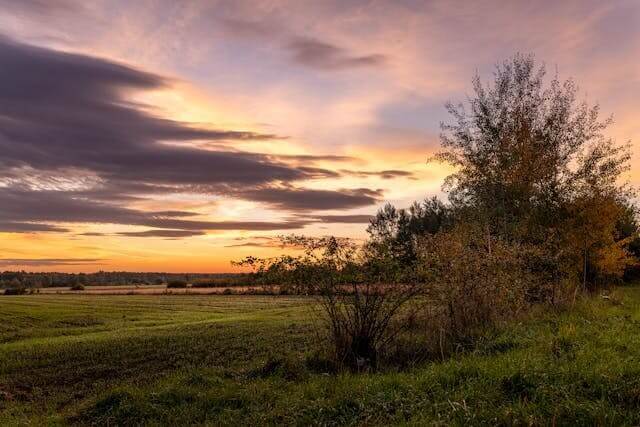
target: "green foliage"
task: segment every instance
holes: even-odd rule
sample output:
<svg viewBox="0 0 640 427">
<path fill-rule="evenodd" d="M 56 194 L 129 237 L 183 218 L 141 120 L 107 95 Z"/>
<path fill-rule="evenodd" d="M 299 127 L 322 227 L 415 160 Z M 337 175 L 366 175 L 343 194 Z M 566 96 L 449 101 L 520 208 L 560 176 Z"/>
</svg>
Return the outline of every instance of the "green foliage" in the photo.
<svg viewBox="0 0 640 427">
<path fill-rule="evenodd" d="M 248 373 L 250 378 L 262 378 L 279 377 L 289 381 L 299 381 L 307 378 L 308 374 L 305 366 L 301 360 L 296 360 L 290 357 L 271 356 L 265 363 L 264 365 Z"/>
<path fill-rule="evenodd" d="M 108 272 L 102 271 L 91 273 L 32 272 L 15 271 L 0 272 L 0 288 L 23 286 L 28 288 L 51 287 L 68 287 L 78 283 L 85 285 L 108 285 L 112 286 L 153 284 L 160 285 L 172 280 L 181 280 L 193 282 L 203 281 L 236 280 L 248 279 L 245 274 L 230 273 L 194 274 L 139 272 Z"/>
<path fill-rule="evenodd" d="M 394 264 L 400 269 L 413 269 L 417 260 L 418 242 L 422 236 L 446 230 L 452 226 L 454 220 L 453 215 L 453 210 L 438 199 L 434 197 L 421 203 L 415 202 L 407 209 L 398 209 L 388 203 L 383 207 L 371 221 L 367 229 L 369 240 L 366 245 L 369 260 L 385 259 L 388 264 Z"/>
</svg>

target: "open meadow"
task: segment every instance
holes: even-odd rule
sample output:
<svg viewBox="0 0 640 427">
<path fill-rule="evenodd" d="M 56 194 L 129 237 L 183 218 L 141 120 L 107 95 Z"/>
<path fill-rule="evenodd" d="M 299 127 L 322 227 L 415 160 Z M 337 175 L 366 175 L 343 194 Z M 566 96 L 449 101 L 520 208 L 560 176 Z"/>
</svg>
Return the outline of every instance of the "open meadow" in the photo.
<svg viewBox="0 0 640 427">
<path fill-rule="evenodd" d="M 331 373 L 311 352 L 315 347 L 309 298 L 279 296 L 161 296 L 36 295 L 0 297 L 0 425 L 244 425 L 278 425 L 495 424 L 526 424 L 637 425 L 640 421 L 640 286 L 619 287 L 613 294 L 583 299 L 573 311 L 553 313 L 548 308 L 534 311 L 528 318 L 513 322 L 479 341 L 474 347 L 443 360 L 428 361 L 400 370 L 385 370 L 375 373 Z"/>
</svg>

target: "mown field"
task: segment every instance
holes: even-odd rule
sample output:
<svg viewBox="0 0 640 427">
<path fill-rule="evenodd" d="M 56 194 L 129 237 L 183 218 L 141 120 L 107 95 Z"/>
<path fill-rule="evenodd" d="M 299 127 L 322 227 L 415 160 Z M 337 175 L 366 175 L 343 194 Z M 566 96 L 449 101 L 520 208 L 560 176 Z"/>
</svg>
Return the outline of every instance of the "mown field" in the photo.
<svg viewBox="0 0 640 427">
<path fill-rule="evenodd" d="M 315 344 L 308 301 L 302 298 L 255 296 L 126 296 L 56 295 L 0 296 L 0 425 L 283 425 L 381 425 L 394 424 L 417 425 L 535 424 L 550 425 L 639 425 L 640 417 L 640 287 L 621 288 L 608 298 L 597 296 L 581 302 L 573 312 L 540 312 L 489 336 L 471 349 L 452 357 L 401 370 L 367 374 L 328 374 L 311 356 Z"/>
</svg>

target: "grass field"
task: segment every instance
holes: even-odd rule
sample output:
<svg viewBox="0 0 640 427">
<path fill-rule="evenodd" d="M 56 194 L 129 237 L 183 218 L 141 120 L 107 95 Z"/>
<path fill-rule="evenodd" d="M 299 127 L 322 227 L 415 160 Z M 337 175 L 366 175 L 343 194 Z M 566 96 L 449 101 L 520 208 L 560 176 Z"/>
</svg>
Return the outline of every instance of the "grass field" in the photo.
<svg viewBox="0 0 640 427">
<path fill-rule="evenodd" d="M 640 287 L 620 288 L 612 298 L 597 297 L 581 302 L 573 312 L 543 313 L 511 325 L 483 340 L 475 349 L 446 360 L 423 364 L 403 371 L 368 374 L 328 374 L 306 362 L 314 346 L 307 299 L 288 297 L 244 296 L 156 296 L 34 295 L 0 298 L 0 425 L 159 425 L 207 424 L 212 425 L 301 425 L 472 424 L 639 425 L 640 419 Z"/>
</svg>

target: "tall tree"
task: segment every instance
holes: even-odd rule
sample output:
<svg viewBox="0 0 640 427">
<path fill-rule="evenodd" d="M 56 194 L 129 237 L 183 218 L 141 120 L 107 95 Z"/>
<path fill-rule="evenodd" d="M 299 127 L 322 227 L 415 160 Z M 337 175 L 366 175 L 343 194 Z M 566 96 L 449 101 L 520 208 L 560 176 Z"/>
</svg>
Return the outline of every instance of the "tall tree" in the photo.
<svg viewBox="0 0 640 427">
<path fill-rule="evenodd" d="M 617 183 L 622 172 L 627 169 L 630 156 L 628 146 L 620 146 L 602 134 L 612 119 L 600 120 L 599 107 L 577 102 L 577 85 L 571 80 L 561 82 L 556 76 L 545 85 L 545 66 L 536 67 L 533 56 L 517 55 L 495 68 L 493 85 L 484 85 L 477 74 L 473 80 L 474 97 L 470 98 L 467 104 L 448 104 L 447 108 L 453 119 L 451 123 L 442 124 L 442 150 L 435 158 L 457 166 L 457 172 L 447 178 L 446 183 L 452 201 L 460 205 L 471 205 L 485 216 L 493 232 L 510 236 L 523 230 L 536 233 L 530 226 L 552 224 L 557 218 L 558 212 L 586 186 L 612 192 L 620 190 Z"/>
<path fill-rule="evenodd" d="M 627 187 L 620 183 L 622 175 L 629 167 L 630 154 L 629 145 L 619 145 L 603 134 L 612 118 L 601 119 L 598 105 L 593 106 L 577 101 L 578 87 L 572 80 L 560 81 L 556 75 L 547 84 L 545 66 L 536 66 L 533 56 L 517 55 L 497 66 L 492 85 L 484 85 L 477 74 L 473 80 L 474 96 L 465 104 L 448 104 L 447 108 L 452 117 L 451 123 L 442 124 L 442 151 L 434 157 L 456 166 L 456 172 L 447 178 L 445 186 L 454 205 L 469 208 L 485 225 L 488 234 L 535 244 L 540 243 L 550 235 L 572 236 L 580 242 L 573 245 L 581 255 L 579 265 L 583 283 L 587 280 L 590 259 L 596 257 L 601 263 L 600 269 L 592 264 L 592 270 L 605 270 L 618 272 L 625 258 L 614 238 L 616 221 L 623 211 L 616 206 L 629 197 Z"/>
</svg>

